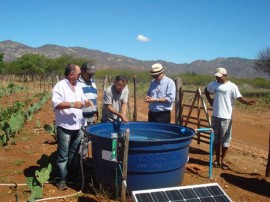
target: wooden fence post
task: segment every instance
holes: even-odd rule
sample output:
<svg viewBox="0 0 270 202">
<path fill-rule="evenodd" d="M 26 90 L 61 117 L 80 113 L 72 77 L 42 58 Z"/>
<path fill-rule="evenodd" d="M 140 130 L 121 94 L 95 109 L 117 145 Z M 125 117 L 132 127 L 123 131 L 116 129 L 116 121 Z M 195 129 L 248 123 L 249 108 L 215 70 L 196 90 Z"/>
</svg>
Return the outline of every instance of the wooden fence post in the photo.
<svg viewBox="0 0 270 202">
<path fill-rule="evenodd" d="M 55 87 L 54 86 L 54 76 L 52 74 L 51 79 L 51 88 Z"/>
<path fill-rule="evenodd" d="M 40 75 L 39 77 L 39 90 L 41 90 L 42 84 L 42 79 Z"/>
<path fill-rule="evenodd" d="M 195 94 L 195 96 L 190 107 L 189 114 L 188 112 L 187 118 L 185 122 L 185 126 L 187 126 L 188 123 L 193 109 L 194 107 L 194 105 L 199 95 L 199 91 L 197 90 Z"/>
<path fill-rule="evenodd" d="M 136 82 L 137 84 L 136 80 L 136 76 L 133 77 L 134 87 L 134 108 L 133 117 L 133 121 L 137 121 L 137 103 L 136 88 L 137 88 L 136 85 L 137 87 Z"/>
<path fill-rule="evenodd" d="M 211 120 L 208 112 L 207 107 L 202 94 L 200 95 L 201 101 L 201 102 L 203 105 L 203 109 L 205 113 L 206 117 L 209 127 L 213 126 L 211 124 Z"/>
<path fill-rule="evenodd" d="M 270 175 L 270 132 L 269 135 L 269 143 L 268 156 L 268 162 L 266 168 L 266 177 L 269 177 Z"/>
<path fill-rule="evenodd" d="M 122 175 L 123 181 L 122 179 L 121 196 L 121 202 L 125 202 L 126 201 L 126 197 L 127 181 L 126 183 L 127 177 L 128 160 L 129 141 L 130 130 L 128 127 L 125 132 L 124 150 L 123 161 L 123 171 Z"/>
<path fill-rule="evenodd" d="M 108 76 L 106 75 L 103 81 L 103 83 L 102 87 L 103 91 L 106 89 L 106 85 L 108 81 Z"/>
<path fill-rule="evenodd" d="M 43 82 L 44 86 L 43 87 L 43 91 L 47 90 L 46 89 L 46 79 L 44 74 L 43 77 Z"/>
<path fill-rule="evenodd" d="M 176 91 L 175 108 L 175 124 L 182 124 L 181 122 L 182 106 L 181 95 L 182 97 L 182 79 L 180 78 L 176 78 L 175 81 L 176 87 Z"/>
</svg>

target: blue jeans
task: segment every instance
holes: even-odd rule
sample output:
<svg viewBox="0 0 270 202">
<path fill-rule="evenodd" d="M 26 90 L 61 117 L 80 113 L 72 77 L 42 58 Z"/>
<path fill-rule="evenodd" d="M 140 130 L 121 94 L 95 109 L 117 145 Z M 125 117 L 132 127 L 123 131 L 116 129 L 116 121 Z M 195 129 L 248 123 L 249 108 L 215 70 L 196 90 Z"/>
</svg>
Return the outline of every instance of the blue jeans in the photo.
<svg viewBox="0 0 270 202">
<path fill-rule="evenodd" d="M 57 129 L 57 134 L 58 146 L 57 151 L 58 153 L 56 162 L 58 167 L 60 176 L 59 175 L 59 180 L 63 182 L 67 182 L 67 176 L 71 177 L 72 178 L 78 177 L 80 169 L 79 170 L 80 162 L 80 157 L 79 152 L 81 139 L 83 138 L 83 131 L 81 130 L 69 130 L 58 126 Z"/>
</svg>

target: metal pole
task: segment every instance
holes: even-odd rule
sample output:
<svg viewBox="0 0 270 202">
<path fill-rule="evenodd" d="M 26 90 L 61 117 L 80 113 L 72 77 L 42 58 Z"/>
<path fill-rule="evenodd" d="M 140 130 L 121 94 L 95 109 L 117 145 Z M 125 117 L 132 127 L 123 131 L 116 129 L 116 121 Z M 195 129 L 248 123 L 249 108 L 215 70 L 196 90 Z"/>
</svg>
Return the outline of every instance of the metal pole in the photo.
<svg viewBox="0 0 270 202">
<path fill-rule="evenodd" d="M 209 163 L 209 179 L 213 179 L 212 172 L 212 155 L 213 151 L 211 150 L 213 150 L 213 146 L 214 134 L 213 130 L 211 128 L 210 139 L 210 155 L 209 160 L 210 158 Z"/>
<path fill-rule="evenodd" d="M 214 133 L 212 128 L 202 128 L 194 130 L 197 132 L 210 131 L 211 131 L 210 136 L 210 147 L 209 162 L 209 179 L 213 179 L 212 172 L 212 159 L 213 147 Z"/>
</svg>

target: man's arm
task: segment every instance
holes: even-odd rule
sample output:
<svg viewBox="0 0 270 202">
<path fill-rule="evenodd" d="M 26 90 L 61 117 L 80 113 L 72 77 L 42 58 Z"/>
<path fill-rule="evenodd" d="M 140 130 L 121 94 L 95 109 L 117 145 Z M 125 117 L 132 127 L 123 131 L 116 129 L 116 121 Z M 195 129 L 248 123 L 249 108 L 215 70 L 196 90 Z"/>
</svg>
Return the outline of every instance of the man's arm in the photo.
<svg viewBox="0 0 270 202">
<path fill-rule="evenodd" d="M 58 109 L 62 109 L 75 108 L 80 109 L 84 107 L 84 104 L 82 102 L 78 101 L 74 102 L 62 102 L 58 104 L 55 108 Z"/>
<path fill-rule="evenodd" d="M 207 89 L 207 86 L 205 89 L 205 95 L 207 99 L 211 106 L 213 106 L 213 100 L 215 99 L 211 98 L 210 93 Z"/>
<path fill-rule="evenodd" d="M 128 106 L 127 103 L 123 103 L 121 106 L 121 111 L 120 112 L 122 121 L 124 122 L 128 122 L 127 111 Z"/>
<path fill-rule="evenodd" d="M 122 111 L 118 112 L 116 111 L 111 104 L 108 104 L 106 105 L 108 110 L 109 111 L 114 114 L 121 118 L 121 119 L 123 122 L 127 122 L 128 120 L 126 116 L 127 105 L 125 102 L 123 105 L 122 103 L 121 110 Z"/>
<path fill-rule="evenodd" d="M 256 103 L 256 101 L 254 100 L 249 100 L 243 97 L 238 97 L 240 98 L 236 98 L 242 103 L 248 105 L 252 105 Z"/>
</svg>

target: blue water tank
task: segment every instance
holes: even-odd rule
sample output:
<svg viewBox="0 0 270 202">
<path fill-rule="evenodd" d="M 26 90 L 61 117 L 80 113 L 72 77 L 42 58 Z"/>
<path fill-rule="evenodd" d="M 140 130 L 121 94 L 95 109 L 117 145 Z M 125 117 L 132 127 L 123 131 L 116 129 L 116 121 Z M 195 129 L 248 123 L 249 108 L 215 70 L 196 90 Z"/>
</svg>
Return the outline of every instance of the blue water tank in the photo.
<svg viewBox="0 0 270 202">
<path fill-rule="evenodd" d="M 126 128 L 130 128 L 130 136 L 128 156 L 128 168 L 127 187 L 129 191 L 168 187 L 177 186 L 181 185 L 183 178 L 185 166 L 188 159 L 189 146 L 195 133 L 193 129 L 173 124 L 145 122 L 129 122 L 128 124 L 120 123 L 102 123 L 91 126 L 87 128 L 87 132 L 90 134 L 92 142 L 92 150 L 95 169 L 95 174 L 98 181 L 104 188 L 108 188 L 119 187 L 121 184 L 121 164 L 123 153 L 117 153 L 118 161 L 111 160 L 112 142 L 111 133 L 118 133 L 118 146 L 123 146 L 123 136 Z"/>
</svg>

